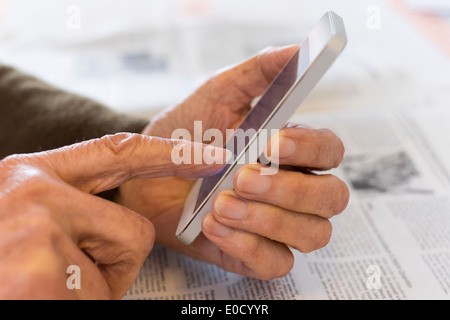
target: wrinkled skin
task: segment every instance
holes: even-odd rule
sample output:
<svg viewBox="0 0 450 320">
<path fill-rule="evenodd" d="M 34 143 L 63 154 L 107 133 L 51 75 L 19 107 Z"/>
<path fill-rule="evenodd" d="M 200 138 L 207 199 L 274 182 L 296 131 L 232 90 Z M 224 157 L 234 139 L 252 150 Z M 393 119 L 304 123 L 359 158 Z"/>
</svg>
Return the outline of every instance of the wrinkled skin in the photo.
<svg viewBox="0 0 450 320">
<path fill-rule="evenodd" d="M 275 140 L 279 144 L 278 158 L 268 143 L 267 156 L 291 170 L 279 170 L 276 175 L 264 176 L 259 173 L 261 164 L 249 164 L 240 169 L 234 178 L 234 190 L 225 190 L 214 199 L 212 210 L 203 220 L 203 232 L 191 246 L 182 245 L 174 235 L 186 196 L 195 179 L 217 173 L 224 167 L 220 164 L 173 164 L 173 149 L 181 142 L 194 154 L 200 149 L 206 163 L 208 154 L 221 155 L 222 149 L 207 153 L 207 145 L 169 139 L 174 129 L 185 128 L 192 130 L 194 120 L 203 120 L 203 128 L 236 128 L 248 112 L 251 100 L 262 93 L 296 48 L 269 49 L 242 64 L 216 75 L 178 106 L 159 115 L 144 131 L 145 135 L 120 133 L 45 152 L 7 157 L 0 162 L 0 299 L 117 299 L 122 297 L 132 285 L 155 240 L 169 247 L 199 259 L 216 264 L 224 269 L 260 279 L 267 279 L 284 275 L 293 267 L 292 248 L 307 252 L 323 247 L 331 236 L 330 218 L 344 210 L 349 198 L 347 186 L 332 174 L 318 175 L 311 172 L 338 167 L 345 149 L 338 137 L 328 130 L 317 130 L 293 124 L 283 129 Z M 81 289 L 70 289 L 67 285 L 67 268 L 72 265 L 80 267 Z M 94 194 L 121 186 L 117 203 L 104 200 Z"/>
<path fill-rule="evenodd" d="M 325 129 L 318 130 L 295 124 L 290 124 L 281 130 L 278 137 L 280 165 L 289 166 L 291 170 L 281 170 L 274 176 L 264 176 L 259 173 L 262 164 L 249 164 L 240 169 L 234 179 L 234 190 L 223 191 L 214 200 L 211 213 L 203 219 L 202 233 L 189 247 L 176 240 L 175 231 L 188 193 L 195 180 L 177 177 L 137 180 L 131 181 L 120 188 L 119 202 L 151 220 L 156 229 L 156 241 L 177 251 L 201 260 L 215 264 L 226 270 L 252 277 L 266 279 L 283 276 L 291 270 L 294 260 L 291 247 L 307 253 L 325 246 L 330 239 L 332 227 L 329 219 L 344 210 L 349 200 L 349 189 L 341 180 L 331 174 L 321 175 L 313 174 L 311 170 L 326 170 L 337 167 L 343 159 L 344 146 L 335 134 Z M 243 63 L 215 75 L 184 101 L 178 105 L 158 115 L 147 127 L 143 133 L 147 135 L 170 138 L 175 129 L 184 128 L 189 130 L 194 138 L 193 126 L 195 121 L 201 120 L 203 129 L 216 128 L 225 133 L 225 129 L 238 127 L 250 109 L 251 100 L 263 93 L 285 63 L 298 47 L 292 46 L 281 48 L 269 48 Z M 267 148 L 270 152 L 270 141 Z"/>
<path fill-rule="evenodd" d="M 99 192 L 117 187 L 132 178 L 145 178 L 177 175 L 192 178 L 211 174 L 221 169 L 222 165 L 174 165 L 171 158 L 173 147 L 181 141 L 170 140 L 126 133 L 120 133 L 50 151 L 32 154 L 10 156 L 0 162 L 0 299 L 120 299 L 133 283 L 154 242 L 154 228 L 150 221 L 133 211 L 110 201 L 105 200 L 93 195 Z M 79 266 L 79 288 L 74 289 L 67 285 L 68 276 L 67 268 L 73 265 Z M 204 149 L 205 145 L 196 145 L 185 142 L 192 148 Z"/>
</svg>

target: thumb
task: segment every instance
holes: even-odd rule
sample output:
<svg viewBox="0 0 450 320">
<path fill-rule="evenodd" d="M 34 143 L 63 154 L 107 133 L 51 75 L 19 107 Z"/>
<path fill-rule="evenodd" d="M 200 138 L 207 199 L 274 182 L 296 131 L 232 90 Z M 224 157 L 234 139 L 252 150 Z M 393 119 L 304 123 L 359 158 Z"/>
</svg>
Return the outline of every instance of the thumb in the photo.
<svg viewBox="0 0 450 320">
<path fill-rule="evenodd" d="M 53 150 L 41 153 L 37 155 L 44 164 L 48 173 L 53 173 L 66 182 L 83 191 L 93 194 L 112 189 L 132 179 L 177 176 L 189 178 L 196 178 L 211 175 L 217 173 L 223 168 L 229 154 L 228 150 L 183 140 L 166 139 L 162 138 L 130 133 L 119 133 Z"/>
<path fill-rule="evenodd" d="M 269 47 L 260 52 L 252 58 L 217 75 L 212 83 L 218 88 L 226 91 L 221 96 L 226 97 L 229 106 L 229 97 L 233 97 L 234 103 L 230 104 L 234 112 L 246 109 L 254 98 L 262 95 L 290 59 L 299 52 L 299 45 L 291 45 L 282 47 Z M 217 99 L 217 97 L 211 97 L 211 90 L 208 86 L 204 86 L 205 96 L 209 97 L 212 99 Z M 233 86 L 228 85 L 233 82 Z M 206 83 L 210 85 L 211 81 Z"/>
</svg>

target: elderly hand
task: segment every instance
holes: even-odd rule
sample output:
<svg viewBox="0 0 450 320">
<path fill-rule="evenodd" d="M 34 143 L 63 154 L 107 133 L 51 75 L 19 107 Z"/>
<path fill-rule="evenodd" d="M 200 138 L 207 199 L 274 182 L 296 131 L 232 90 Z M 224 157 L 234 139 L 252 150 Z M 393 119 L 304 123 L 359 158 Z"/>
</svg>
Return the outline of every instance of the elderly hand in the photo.
<svg viewBox="0 0 450 320">
<path fill-rule="evenodd" d="M 195 177 L 213 174 L 221 169 L 223 165 L 174 165 L 171 158 L 173 148 L 179 141 L 122 133 L 42 153 L 9 156 L 0 162 L 0 299 L 44 299 L 87 298 L 98 299 L 122 297 L 133 283 L 154 242 L 154 230 L 150 221 L 129 209 L 93 195 L 114 188 L 133 178 L 170 176 Z M 68 276 L 67 268 L 73 265 L 79 266 L 79 289 L 67 285 Z M 203 150 L 204 145 L 185 142 L 191 150 Z"/>
<path fill-rule="evenodd" d="M 261 279 L 266 279 L 283 276 L 292 268 L 294 259 L 290 248 L 295 248 L 305 253 L 323 247 L 330 239 L 332 227 L 329 218 L 343 211 L 349 199 L 348 187 L 341 180 L 330 174 L 316 175 L 310 170 L 327 170 L 338 166 L 342 160 L 344 149 L 342 142 L 334 133 L 325 129 L 317 130 L 297 125 L 290 125 L 279 132 L 279 164 L 298 168 L 290 171 L 280 170 L 275 176 L 260 175 L 261 164 L 249 164 L 240 169 L 234 179 L 234 190 L 223 191 L 214 200 L 211 213 L 204 218 L 202 234 L 188 247 L 176 240 L 175 232 L 186 197 L 194 180 L 176 177 L 138 180 L 131 181 L 120 188 L 121 203 L 151 220 L 155 227 L 157 241 L 173 249 L 201 260 L 216 264 L 226 270 Z M 298 47 L 291 46 L 266 50 L 243 63 L 214 76 L 183 102 L 156 117 L 142 133 L 150 135 L 169 138 L 174 130 L 181 128 L 189 130 L 194 138 L 194 121 L 202 121 L 203 130 L 214 128 L 224 132 L 229 128 L 237 128 L 249 111 L 252 100 L 263 92 Z"/>
</svg>

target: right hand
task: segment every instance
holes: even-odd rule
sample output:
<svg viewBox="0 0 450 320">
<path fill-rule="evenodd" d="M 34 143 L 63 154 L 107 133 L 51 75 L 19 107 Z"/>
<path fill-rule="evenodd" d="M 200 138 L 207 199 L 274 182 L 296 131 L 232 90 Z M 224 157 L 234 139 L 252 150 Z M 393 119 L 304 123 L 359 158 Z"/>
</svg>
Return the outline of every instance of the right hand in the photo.
<svg viewBox="0 0 450 320">
<path fill-rule="evenodd" d="M 129 209 L 95 196 L 99 192 L 114 188 L 133 178 L 172 176 L 176 175 L 193 178 L 216 173 L 222 165 L 174 165 L 171 158 L 172 149 L 179 141 L 125 133 L 121 133 L 46 152 L 11 156 L 0 161 L 0 299 L 68 299 L 78 298 L 91 299 L 121 298 L 133 284 L 143 262 L 152 248 L 155 236 L 152 222 Z M 77 265 L 80 269 L 81 289 L 69 289 L 66 284 L 66 270 L 69 265 Z M 191 148 L 204 148 L 204 145 L 185 142 Z"/>
<path fill-rule="evenodd" d="M 316 130 L 299 125 L 290 125 L 280 131 L 279 146 L 280 154 L 279 165 L 291 167 L 295 170 L 281 170 L 274 176 L 263 176 L 259 174 L 261 165 L 246 164 L 235 174 L 233 189 L 220 192 L 213 200 L 211 213 L 203 218 L 202 232 L 191 245 L 186 246 L 174 236 L 186 198 L 195 180 L 175 177 L 135 180 L 120 187 L 120 202 L 151 220 L 156 229 L 156 241 L 170 248 L 204 261 L 215 264 L 225 270 L 260 279 L 267 279 L 284 276 L 293 268 L 294 257 L 290 248 L 295 248 L 302 252 L 310 252 L 326 245 L 331 236 L 332 226 L 328 218 L 343 211 L 348 201 L 349 193 L 345 183 L 333 175 L 311 173 L 317 171 L 326 171 L 338 165 L 342 160 L 344 148 L 339 138 L 329 130 Z M 156 116 L 142 133 L 152 136 L 171 137 L 178 128 L 188 129 L 195 142 L 208 128 L 220 129 L 226 142 L 226 129 L 237 129 L 250 110 L 253 99 L 261 95 L 293 54 L 298 50 L 298 45 L 281 48 L 272 48 L 261 52 L 245 62 L 217 74 L 207 81 L 184 101 Z M 195 132 L 194 123 L 201 120 L 203 132 Z"/>
</svg>

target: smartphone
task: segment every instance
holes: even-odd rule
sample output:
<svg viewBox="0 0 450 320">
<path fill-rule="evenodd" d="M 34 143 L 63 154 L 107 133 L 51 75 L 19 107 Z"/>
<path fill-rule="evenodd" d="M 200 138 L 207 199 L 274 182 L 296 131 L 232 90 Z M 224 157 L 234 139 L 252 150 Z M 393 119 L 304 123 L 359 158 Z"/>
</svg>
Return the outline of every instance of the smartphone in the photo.
<svg viewBox="0 0 450 320">
<path fill-rule="evenodd" d="M 281 129 L 293 115 L 310 92 L 344 49 L 347 39 L 342 18 L 330 10 L 319 21 L 262 95 L 250 111 L 235 134 L 227 142 L 225 148 L 231 151 L 234 156 L 233 160 L 228 162 L 220 173 L 196 181 L 189 193 L 176 231 L 176 236 L 179 240 L 187 245 L 191 244 L 201 232 L 202 219 L 211 211 L 211 205 L 214 198 L 221 190 L 233 189 L 233 179 L 239 168 L 248 163 L 255 162 L 263 156 L 264 148 L 258 151 L 258 146 L 269 141 L 270 136 L 266 133 Z M 235 140 L 242 139 L 242 132 L 246 133 L 244 142 Z"/>
</svg>

